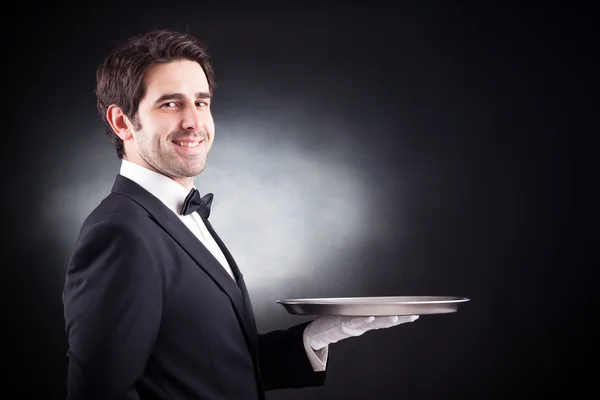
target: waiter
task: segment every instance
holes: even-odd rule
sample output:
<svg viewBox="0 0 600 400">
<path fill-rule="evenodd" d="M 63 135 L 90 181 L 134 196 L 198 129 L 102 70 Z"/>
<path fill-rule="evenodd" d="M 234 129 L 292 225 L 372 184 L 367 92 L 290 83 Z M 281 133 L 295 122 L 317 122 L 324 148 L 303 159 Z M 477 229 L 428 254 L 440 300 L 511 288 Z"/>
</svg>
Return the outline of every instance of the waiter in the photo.
<svg viewBox="0 0 600 400">
<path fill-rule="evenodd" d="M 167 30 L 154 30 L 127 40 L 107 56 L 97 70 L 97 108 L 122 164 L 110 192 L 84 221 L 68 267 L 63 294 L 64 312 L 69 345 L 68 399 L 207 399 L 264 399 L 266 390 L 324 385 L 329 344 L 376 329 L 413 321 L 418 317 L 360 318 L 324 317 L 281 331 L 258 334 L 244 278 L 234 259 L 209 222 L 212 194 L 202 196 L 194 185 L 194 177 L 203 171 L 216 134 L 211 111 L 215 80 L 210 58 L 201 42 L 193 35 Z"/>
</svg>

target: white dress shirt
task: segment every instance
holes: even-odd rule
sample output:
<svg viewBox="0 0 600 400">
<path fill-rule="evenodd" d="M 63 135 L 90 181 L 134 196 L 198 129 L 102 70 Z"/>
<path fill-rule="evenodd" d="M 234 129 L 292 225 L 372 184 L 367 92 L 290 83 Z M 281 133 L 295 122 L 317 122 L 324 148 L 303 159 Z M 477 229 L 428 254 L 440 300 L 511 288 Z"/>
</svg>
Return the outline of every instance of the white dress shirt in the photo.
<svg viewBox="0 0 600 400">
<path fill-rule="evenodd" d="M 188 215 L 180 215 L 180 211 L 186 197 L 190 191 L 178 183 L 165 176 L 134 163 L 123 159 L 120 171 L 121 175 L 135 182 L 156 197 L 177 215 L 177 216 L 192 232 L 220 263 L 235 281 L 235 278 L 230 266 L 220 248 L 217 244 L 199 215 L 195 211 Z"/>
<path fill-rule="evenodd" d="M 206 227 L 201 217 L 195 212 L 185 216 L 179 214 L 185 199 L 190 191 L 178 183 L 163 175 L 134 163 L 124 159 L 123 158 L 120 170 L 121 175 L 135 182 L 157 198 L 176 214 L 178 218 L 182 221 L 199 240 L 213 255 L 235 281 L 235 277 L 227 260 L 220 248 Z M 328 346 L 316 352 L 304 342 L 304 346 L 308 357 L 312 366 L 315 371 L 324 371 L 328 354 Z"/>
</svg>

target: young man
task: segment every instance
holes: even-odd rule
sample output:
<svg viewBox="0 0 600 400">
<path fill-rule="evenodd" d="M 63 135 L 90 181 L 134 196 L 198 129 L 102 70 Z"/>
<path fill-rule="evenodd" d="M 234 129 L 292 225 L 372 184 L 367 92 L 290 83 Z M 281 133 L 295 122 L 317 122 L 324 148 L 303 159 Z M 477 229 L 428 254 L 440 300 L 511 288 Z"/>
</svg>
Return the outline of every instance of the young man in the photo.
<svg viewBox="0 0 600 400">
<path fill-rule="evenodd" d="M 97 69 L 97 107 L 122 164 L 111 192 L 85 220 L 68 268 L 63 296 L 67 334 L 69 342 L 68 399 L 264 399 L 264 390 L 324 385 L 328 344 L 372 330 L 412 321 L 418 317 L 358 318 L 325 317 L 281 331 L 258 335 L 244 278 L 233 258 L 208 221 L 212 195 L 201 197 L 194 185 L 194 177 L 203 171 L 215 134 L 211 105 L 215 84 L 210 58 L 198 39 L 188 34 L 164 30 L 155 30 L 131 39 L 114 50 Z"/>
</svg>

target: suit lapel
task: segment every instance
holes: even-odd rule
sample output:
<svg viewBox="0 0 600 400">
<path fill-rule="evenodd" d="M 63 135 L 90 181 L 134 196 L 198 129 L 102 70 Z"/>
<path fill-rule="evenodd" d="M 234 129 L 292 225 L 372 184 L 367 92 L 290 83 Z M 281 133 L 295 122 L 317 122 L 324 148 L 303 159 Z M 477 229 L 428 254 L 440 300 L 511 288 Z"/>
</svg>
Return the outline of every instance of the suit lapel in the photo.
<svg viewBox="0 0 600 400">
<path fill-rule="evenodd" d="M 248 315 L 249 303 L 247 292 L 242 275 L 229 252 L 208 222 L 204 220 L 209 230 L 223 251 L 241 286 L 238 286 L 213 255 L 194 235 L 173 212 L 169 209 L 158 199 L 136 183 L 118 174 L 111 192 L 127 196 L 148 211 L 154 218 L 156 223 L 164 229 L 194 260 L 230 298 L 237 315 L 249 347 L 253 354 L 257 350 L 256 333 L 254 319 L 250 308 L 250 316 Z"/>
<path fill-rule="evenodd" d="M 248 329 L 249 336 L 248 339 L 252 345 L 251 348 L 256 352 L 258 348 L 258 342 L 255 319 L 246 285 L 243 278 L 243 275 L 239 269 L 233 257 L 210 223 L 206 219 L 202 218 L 207 228 L 214 239 L 223 252 L 233 272 L 236 277 L 238 286 L 242 294 L 245 311 L 243 315 L 245 325 Z"/>
</svg>

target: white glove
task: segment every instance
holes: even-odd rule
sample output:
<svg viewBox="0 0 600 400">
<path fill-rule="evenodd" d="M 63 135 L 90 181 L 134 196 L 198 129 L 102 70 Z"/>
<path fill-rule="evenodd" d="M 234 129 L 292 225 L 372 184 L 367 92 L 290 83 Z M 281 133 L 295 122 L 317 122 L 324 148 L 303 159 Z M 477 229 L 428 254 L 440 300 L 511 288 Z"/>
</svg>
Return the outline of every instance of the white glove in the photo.
<svg viewBox="0 0 600 400">
<path fill-rule="evenodd" d="M 404 323 L 412 322 L 419 318 L 418 314 L 413 316 L 367 317 L 322 316 L 314 320 L 305 328 L 304 337 L 308 344 L 315 350 L 319 350 L 333 343 L 346 338 L 359 336 L 370 330 L 392 327 Z"/>
</svg>

